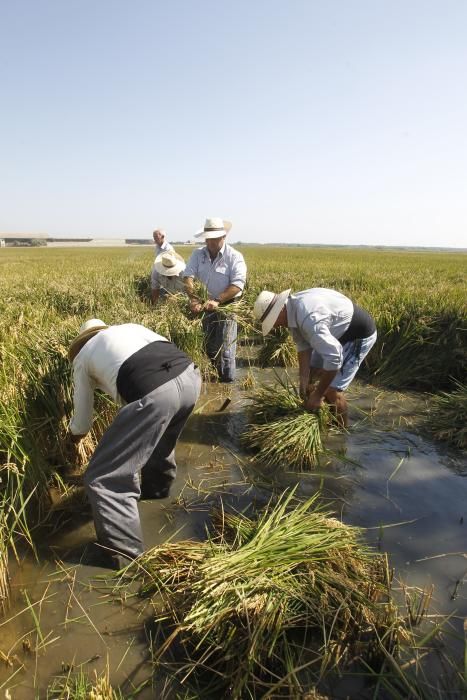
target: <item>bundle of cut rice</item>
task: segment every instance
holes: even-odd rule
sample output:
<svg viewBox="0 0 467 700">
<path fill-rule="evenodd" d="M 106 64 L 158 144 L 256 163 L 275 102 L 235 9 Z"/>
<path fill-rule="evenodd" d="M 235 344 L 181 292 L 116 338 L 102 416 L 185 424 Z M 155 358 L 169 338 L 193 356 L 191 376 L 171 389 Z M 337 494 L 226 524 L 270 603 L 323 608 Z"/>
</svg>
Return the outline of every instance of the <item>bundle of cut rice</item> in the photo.
<svg viewBox="0 0 467 700">
<path fill-rule="evenodd" d="M 284 495 L 255 519 L 219 511 L 214 516 L 215 531 L 206 542 L 187 541 L 160 545 L 142 556 L 134 578 L 142 582 L 142 592 L 153 597 L 157 629 L 152 648 L 155 662 L 169 669 L 172 675 L 206 698 L 262 697 L 273 688 L 291 693 L 287 697 L 300 697 L 297 674 L 288 672 L 306 662 L 318 677 L 324 664 L 349 658 L 358 646 L 359 655 L 369 654 L 378 638 L 393 646 L 393 636 L 387 631 L 395 623 L 396 613 L 388 598 L 389 580 L 386 558 L 371 553 L 361 540 L 359 531 L 332 518 L 317 505 L 317 495 L 297 506 L 292 492 Z"/>
<path fill-rule="evenodd" d="M 306 411 L 295 387 L 290 384 L 283 383 L 272 386 L 262 386 L 251 400 L 250 421 L 242 437 L 244 445 L 256 451 L 257 460 L 270 465 L 286 465 L 287 467 L 307 470 L 316 466 L 323 451 L 322 434 L 325 433 L 330 422 L 329 410 L 325 406 L 316 413 Z"/>
</svg>

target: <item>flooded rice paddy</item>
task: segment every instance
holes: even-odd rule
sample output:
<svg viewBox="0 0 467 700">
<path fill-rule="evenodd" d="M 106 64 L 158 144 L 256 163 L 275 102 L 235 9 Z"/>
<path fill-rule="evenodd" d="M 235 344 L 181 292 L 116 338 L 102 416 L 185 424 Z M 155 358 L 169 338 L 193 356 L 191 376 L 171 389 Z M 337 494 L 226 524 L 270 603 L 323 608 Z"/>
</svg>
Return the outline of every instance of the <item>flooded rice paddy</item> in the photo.
<svg viewBox="0 0 467 700">
<path fill-rule="evenodd" d="M 330 436 L 326 443 L 339 457 L 323 459 L 323 463 L 314 473 L 297 473 L 291 470 L 260 469 L 238 446 L 247 418 L 246 407 L 248 392 L 241 389 L 248 374 L 245 369 L 234 386 L 207 385 L 177 447 L 178 476 L 170 498 L 165 501 L 146 501 L 139 503 L 143 529 L 147 548 L 170 539 L 203 538 L 212 505 L 222 499 L 243 510 L 253 501 L 267 502 L 272 490 L 281 491 L 298 483 L 299 495 L 306 497 L 321 488 L 323 500 L 344 522 L 362 527 L 369 543 L 388 554 L 396 573 L 395 586 L 434 587 L 430 612 L 451 615 L 452 647 L 458 653 L 467 606 L 467 549 L 465 545 L 467 521 L 467 458 L 460 453 L 450 452 L 422 437 L 414 428 L 414 417 L 420 409 L 421 400 L 415 396 L 381 391 L 356 382 L 349 394 L 352 424 L 348 434 Z M 137 693 L 140 699 L 164 697 L 164 681 L 153 678 L 150 650 L 151 606 L 122 588 L 120 598 L 111 595 L 108 571 L 92 564 L 87 554 L 94 535 L 90 512 L 78 485 L 72 490 L 68 504 L 52 517 L 42 536 L 37 561 L 28 555 L 12 568 L 12 603 L 6 619 L 0 622 L 0 650 L 4 657 L 0 672 L 0 692 L 16 700 L 46 697 L 52 676 L 64 676 L 71 670 L 102 674 L 108 667 L 113 688 L 119 687 L 125 698 Z M 254 377 L 261 382 L 274 379 L 273 370 L 254 370 Z"/>
</svg>

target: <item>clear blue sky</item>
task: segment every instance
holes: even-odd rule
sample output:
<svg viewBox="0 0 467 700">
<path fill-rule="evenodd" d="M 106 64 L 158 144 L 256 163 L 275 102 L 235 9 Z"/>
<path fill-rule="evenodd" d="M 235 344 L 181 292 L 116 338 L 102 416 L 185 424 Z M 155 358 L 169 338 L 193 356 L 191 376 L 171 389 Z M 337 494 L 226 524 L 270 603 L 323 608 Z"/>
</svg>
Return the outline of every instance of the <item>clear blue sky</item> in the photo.
<svg viewBox="0 0 467 700">
<path fill-rule="evenodd" d="M 467 0 L 455 0 L 45 0 L 0 0 L 0 231 L 107 237 L 148 237 L 156 226 L 166 227 L 170 240 L 186 240 L 202 225 L 206 216 L 220 216 L 233 220 L 232 241 L 467 246 Z"/>
</svg>

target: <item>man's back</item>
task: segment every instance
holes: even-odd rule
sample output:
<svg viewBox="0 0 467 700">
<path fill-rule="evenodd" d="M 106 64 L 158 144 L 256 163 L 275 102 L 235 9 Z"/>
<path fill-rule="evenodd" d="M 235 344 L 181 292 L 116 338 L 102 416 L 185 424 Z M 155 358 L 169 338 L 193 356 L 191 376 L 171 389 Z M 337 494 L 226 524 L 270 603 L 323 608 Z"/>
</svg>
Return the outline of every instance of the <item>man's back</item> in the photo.
<svg viewBox="0 0 467 700">
<path fill-rule="evenodd" d="M 91 377 L 96 386 L 110 395 L 114 400 L 118 399 L 116 388 L 116 379 L 120 368 L 124 361 L 147 344 L 157 341 L 164 341 L 168 340 L 139 324 L 129 323 L 111 326 L 99 332 L 85 344 L 74 360 L 73 365 L 75 381 L 84 375 Z"/>
</svg>

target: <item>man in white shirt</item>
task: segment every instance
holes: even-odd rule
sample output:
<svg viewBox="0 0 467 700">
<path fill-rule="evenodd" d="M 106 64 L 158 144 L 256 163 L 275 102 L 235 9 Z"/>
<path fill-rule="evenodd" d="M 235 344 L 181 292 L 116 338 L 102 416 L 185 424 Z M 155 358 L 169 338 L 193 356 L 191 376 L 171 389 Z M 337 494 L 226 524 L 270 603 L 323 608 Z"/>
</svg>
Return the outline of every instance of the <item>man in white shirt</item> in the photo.
<svg viewBox="0 0 467 700">
<path fill-rule="evenodd" d="M 226 243 L 225 239 L 232 225 L 220 218 L 208 218 L 205 222 L 204 228 L 195 235 L 205 241 L 205 246 L 194 251 L 187 263 L 184 273 L 186 289 L 190 299 L 190 308 L 195 315 L 204 312 L 202 321 L 207 354 L 216 368 L 221 382 L 234 382 L 236 367 L 236 351 L 237 323 L 233 314 L 228 314 L 221 308 L 241 297 L 246 281 L 246 265 L 242 254 Z M 194 278 L 200 281 L 207 287 L 208 299 L 203 305 L 194 292 Z"/>
<path fill-rule="evenodd" d="M 156 229 L 153 233 L 153 239 L 155 243 L 155 258 L 163 252 L 173 251 L 173 246 L 168 242 L 167 238 L 166 231 L 162 229 Z"/>
<path fill-rule="evenodd" d="M 254 306 L 254 317 L 261 322 L 263 335 L 267 335 L 273 328 L 285 326 L 290 329 L 298 352 L 300 392 L 304 399 L 304 405 L 307 410 L 316 411 L 325 401 L 333 406 L 341 423 L 346 427 L 348 419 L 346 398 L 343 393 L 351 383 L 364 359 L 375 343 L 377 335 L 375 323 L 370 314 L 337 291 L 324 288 L 313 288 L 294 294 L 288 289 L 278 294 L 265 290 L 257 297 Z M 312 381 L 317 379 L 317 385 L 310 381 L 310 368 Z"/>
<path fill-rule="evenodd" d="M 98 319 L 91 319 L 82 325 L 69 350 L 69 358 L 73 365 L 74 393 L 74 411 L 70 426 L 73 442 L 79 442 L 92 427 L 94 390 L 99 389 L 111 396 L 122 407 L 100 441 L 90 461 L 84 477 L 85 488 L 92 507 L 98 544 L 109 552 L 108 563 L 115 568 L 120 568 L 143 552 L 144 548 L 137 504 L 139 498 L 167 498 L 176 473 L 175 445 L 200 393 L 201 379 L 199 371 L 188 356 L 165 338 L 136 323 L 108 326 Z"/>
</svg>

